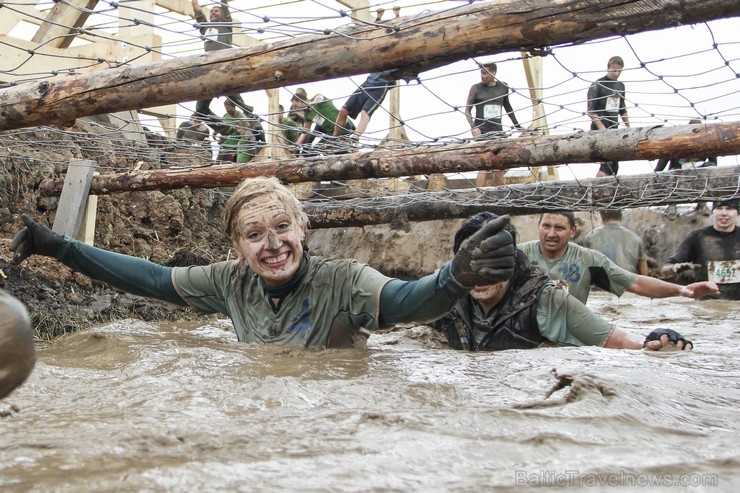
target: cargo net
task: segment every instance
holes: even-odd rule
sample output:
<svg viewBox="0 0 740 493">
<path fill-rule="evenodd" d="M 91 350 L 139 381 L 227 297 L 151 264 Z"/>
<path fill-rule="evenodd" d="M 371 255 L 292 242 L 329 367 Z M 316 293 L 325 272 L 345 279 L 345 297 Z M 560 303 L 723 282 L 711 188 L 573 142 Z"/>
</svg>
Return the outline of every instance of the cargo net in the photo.
<svg viewBox="0 0 740 493">
<path fill-rule="evenodd" d="M 232 158 L 224 149 L 239 153 L 241 163 L 314 161 L 358 153 L 413 150 L 419 155 L 476 141 L 467 117 L 469 92 L 491 61 L 497 63 L 496 79 L 507 84 L 513 115 L 503 114 L 501 132 L 483 137 L 510 140 L 588 132 L 591 122 L 586 110 L 588 86 L 606 74 L 608 58 L 618 54 L 625 62 L 619 79 L 626 86 L 625 103 L 631 128 L 738 122 L 740 113 L 740 45 L 732 19 L 718 19 L 710 22 L 583 43 L 543 47 L 533 52 L 513 52 L 459 62 L 408 76 L 379 103 L 362 135 L 328 135 L 300 124 L 300 112 L 290 111 L 295 96 L 314 102 L 322 100 L 339 109 L 366 79 L 363 75 L 283 87 L 277 91 L 282 112 L 270 112 L 265 90 L 241 94 L 253 112 L 231 122 L 231 128 L 213 124 L 177 137 L 196 108 L 196 101 L 184 101 L 172 106 L 81 118 L 75 122 L 0 132 L 0 162 L 49 167 L 59 173 L 72 159 L 93 159 L 102 175 L 165 168 L 208 168 Z M 593 210 L 604 206 L 624 208 L 707 200 L 720 196 L 738 196 L 740 162 L 735 154 L 692 159 L 672 158 L 660 172 L 657 161 L 621 161 L 619 174 L 605 183 L 592 180 L 601 163 L 576 163 L 537 167 L 525 166 L 496 174 L 471 171 L 377 179 L 337 179 L 295 185 L 300 196 L 320 207 L 351 207 L 354 211 L 417 207 L 439 216 L 481 207 L 523 212 L 550 209 Z M 3 1 L 2 10 L 7 19 L 0 69 L 0 108 L 3 88 L 11 90 L 21 83 L 203 53 L 204 39 L 193 17 L 190 2 L 168 2 L 166 8 L 153 2 L 99 1 L 93 11 L 70 3 Z M 310 35 L 352 37 L 351 25 L 384 27 L 377 36 L 389 36 L 422 17 L 447 13 L 452 16 L 469 2 L 377 2 L 364 9 L 351 10 L 337 1 L 272 1 L 232 0 L 229 5 L 234 46 L 267 43 Z M 542 81 L 528 80 L 524 62 L 531 59 L 541 64 Z M 209 107 L 217 116 L 225 115 L 224 96 L 214 98 Z M 77 11 L 77 15 L 49 17 L 54 5 Z M 226 141 L 238 126 L 240 139 L 236 147 Z M 294 143 L 303 132 L 305 143 Z M 373 56 L 371 49 L 357 56 Z M 49 38 L 39 35 L 46 26 Z M 86 44 L 106 49 L 85 49 Z"/>
</svg>

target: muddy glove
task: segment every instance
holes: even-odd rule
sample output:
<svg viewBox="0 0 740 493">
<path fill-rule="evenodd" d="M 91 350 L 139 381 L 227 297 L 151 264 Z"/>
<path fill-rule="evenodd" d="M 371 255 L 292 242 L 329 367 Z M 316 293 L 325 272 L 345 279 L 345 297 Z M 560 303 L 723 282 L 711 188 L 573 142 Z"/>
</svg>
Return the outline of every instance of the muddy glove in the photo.
<svg viewBox="0 0 740 493">
<path fill-rule="evenodd" d="M 647 347 L 648 343 L 655 340 L 661 340 L 662 335 L 666 335 L 668 337 L 669 341 L 675 344 L 681 341 L 684 343 L 684 348 L 687 348 L 690 344 L 693 349 L 693 343 L 685 338 L 679 333 L 671 329 L 663 328 L 659 328 L 650 332 L 643 343 L 643 347 Z"/>
<path fill-rule="evenodd" d="M 458 283 L 469 288 L 476 286 L 488 285 L 511 279 L 514 273 L 515 249 L 512 235 L 503 228 L 509 224 L 510 219 L 508 214 L 489 221 L 481 229 L 464 241 L 451 263 L 451 274 Z"/>
<path fill-rule="evenodd" d="M 64 244 L 64 237 L 48 228 L 36 222 L 26 214 L 22 214 L 21 218 L 26 226 L 14 238 L 10 245 L 10 250 L 14 252 L 13 259 L 13 263 L 19 264 L 30 256 L 34 254 L 55 257 L 59 249 Z"/>
</svg>

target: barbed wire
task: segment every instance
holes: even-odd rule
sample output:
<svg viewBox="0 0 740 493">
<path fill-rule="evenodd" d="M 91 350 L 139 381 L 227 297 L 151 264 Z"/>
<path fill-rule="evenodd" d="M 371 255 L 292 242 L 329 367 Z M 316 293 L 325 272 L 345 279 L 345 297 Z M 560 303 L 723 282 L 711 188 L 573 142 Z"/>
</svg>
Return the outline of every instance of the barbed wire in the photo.
<svg viewBox="0 0 740 493">
<path fill-rule="evenodd" d="M 606 60 L 616 44 L 634 60 L 623 71 L 627 92 L 626 101 L 632 126 L 682 125 L 694 117 L 706 123 L 737 121 L 740 114 L 740 74 L 740 39 L 724 39 L 715 32 L 723 23 L 716 21 L 684 28 L 703 33 L 703 41 L 679 52 L 677 47 L 668 45 L 671 51 L 655 57 L 640 35 L 617 36 L 580 45 L 567 44 L 545 47 L 539 52 L 557 75 L 542 87 L 531 88 L 519 77 L 509 85 L 516 115 L 531 114 L 539 102 L 543 105 L 548 124 L 530 123 L 539 133 L 562 134 L 587 130 L 591 122 L 586 113 L 585 91 L 605 70 Z M 126 55 L 89 56 L 79 50 L 67 50 L 69 54 L 51 48 L 63 35 L 35 43 L 30 38 L 55 2 L 2 1 L 1 8 L 20 19 L 17 30 L 0 42 L 4 55 L 0 67 L 0 80 L 10 85 L 96 69 L 201 53 L 204 39 L 195 20 L 187 14 L 190 2 L 182 2 L 182 12 L 142 8 L 145 2 L 101 0 L 93 10 L 66 3 L 88 19 L 83 26 L 56 25 L 74 33 L 80 43 L 126 44 Z M 218 135 L 211 130 L 201 146 L 167 137 L 174 134 L 181 121 L 193 112 L 193 101 L 184 101 L 162 116 L 176 119 L 174 125 L 140 111 L 136 118 L 126 118 L 124 113 L 80 120 L 79 130 L 52 127 L 0 133 L 0 162 L 19 158 L 30 164 L 63 167 L 71 157 L 95 157 L 102 173 L 125 172 L 150 161 L 153 167 L 182 166 L 209 166 L 218 156 Z M 373 116 L 372 124 L 355 145 L 342 139 L 324 139 L 322 134 L 308 129 L 319 143 L 310 152 L 321 154 L 414 148 L 420 151 L 472 141 L 466 118 L 465 96 L 487 58 L 421 73 L 416 79 L 401 83 L 401 114 L 392 114 L 386 102 Z M 381 1 L 355 11 L 330 0 L 249 1 L 233 0 L 229 3 L 235 31 L 265 43 L 308 35 L 340 35 L 372 43 L 372 38 L 357 37 L 347 25 L 389 28 L 375 36 L 389 36 L 405 27 L 411 19 L 459 9 L 469 3 Z M 313 95 L 321 93 L 339 109 L 360 83 L 356 78 L 342 78 L 342 85 L 323 84 L 332 91 L 316 88 Z M 258 101 L 254 114 L 268 134 L 283 135 L 289 125 L 272 121 L 279 115 L 268 112 L 265 101 Z M 510 53 L 495 56 L 502 81 L 512 80 L 526 54 Z M 297 148 L 281 138 L 271 143 L 273 154 L 291 160 Z M 131 35 L 122 40 L 122 34 L 144 27 L 161 43 L 143 44 Z M 604 59 L 574 60 L 570 53 L 585 48 L 604 50 Z M 373 18 L 381 9 L 390 12 L 396 6 L 402 7 L 402 19 Z M 514 206 L 535 199 L 533 195 L 510 195 L 502 203 Z M 696 200 L 687 190 L 673 190 L 662 199 L 651 196 L 653 202 L 677 197 Z M 571 173 L 579 187 L 579 167 L 559 166 L 560 174 Z M 448 179 L 474 184 L 474 179 L 468 174 L 447 174 Z M 511 124 L 504 125 L 503 137 L 514 137 L 520 134 Z M 57 151 L 54 157 L 36 154 L 34 147 Z M 727 157 L 721 165 L 738 166 L 737 157 Z M 541 178 L 529 169 L 530 178 L 548 190 Z M 290 99 L 297 88 L 280 89 Z M 534 100 L 529 89 L 542 92 L 542 96 Z M 573 208 L 589 202 L 583 199 L 574 201 Z M 539 197 L 537 204 L 547 205 L 548 197 Z M 404 100 L 415 100 L 414 106 L 404 106 Z M 632 198 L 623 204 L 637 204 L 642 202 Z M 393 193 L 419 192 L 411 188 Z"/>
</svg>

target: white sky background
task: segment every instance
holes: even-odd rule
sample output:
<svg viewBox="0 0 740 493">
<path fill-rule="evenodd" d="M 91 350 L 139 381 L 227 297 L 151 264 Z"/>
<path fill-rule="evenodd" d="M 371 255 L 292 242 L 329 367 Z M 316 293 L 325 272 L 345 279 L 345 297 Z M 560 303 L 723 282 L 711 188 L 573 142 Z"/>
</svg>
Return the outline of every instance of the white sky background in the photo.
<svg viewBox="0 0 740 493">
<path fill-rule="evenodd" d="M 589 130 L 590 121 L 585 114 L 587 89 L 592 81 L 605 75 L 608 57 L 619 54 L 625 61 L 625 68 L 620 79 L 626 84 L 629 116 L 632 126 L 673 125 L 686 124 L 689 119 L 706 115 L 708 123 L 740 120 L 740 22 L 735 17 L 692 26 L 686 26 L 591 42 L 576 46 L 551 47 L 554 52 L 543 60 L 544 101 L 551 135 Z M 469 88 L 480 80 L 478 62 L 498 62 L 498 78 L 508 84 L 515 92 L 510 98 L 519 121 L 525 128 L 533 119 L 528 87 L 519 52 L 500 54 L 458 62 L 420 74 L 421 82 L 401 83 L 401 116 L 410 141 L 429 143 L 436 138 L 444 142 L 457 142 L 470 137 L 470 130 L 463 112 Z M 272 0 L 231 0 L 232 17 L 247 31 L 262 39 L 274 38 L 279 32 L 300 34 L 311 28 L 336 27 L 350 22 L 348 18 L 338 18 L 335 11 L 342 6 L 329 0 L 287 1 L 281 6 Z M 167 17 L 157 19 L 157 34 L 163 37 L 164 59 L 202 52 L 202 43 L 192 21 L 168 12 Z M 366 77 L 360 76 L 303 84 L 310 96 L 320 93 L 334 100 L 338 108 Z M 467 2 L 432 2 L 414 8 L 408 0 L 371 3 L 371 13 L 381 4 L 386 10 L 384 19 L 393 19 L 392 5 L 403 5 L 402 16 L 466 6 Z M 387 135 L 389 124 L 387 97 L 382 107 L 377 110 L 363 138 L 363 143 L 375 145 Z M 595 176 L 599 164 L 574 164 L 566 169 L 559 167 L 561 179 Z M 255 106 L 256 114 L 267 115 L 267 98 L 263 90 L 243 94 L 244 100 Z M 652 172 L 655 162 L 625 162 L 620 165 L 620 175 Z M 178 106 L 178 117 L 186 119 L 195 107 L 195 102 L 184 102 Z M 295 85 L 280 90 L 280 102 L 288 109 Z M 218 114 L 224 114 L 223 97 L 214 99 L 210 108 Z M 740 161 L 737 156 L 719 157 L 720 165 L 738 165 Z M 86 25 L 98 23 L 110 22 L 104 15 L 95 15 Z M 145 120 L 144 124 L 156 129 L 155 120 Z M 96 10 L 111 8 L 101 1 Z M 267 25 L 264 34 L 253 31 Z M 264 15 L 270 16 L 271 23 L 261 21 Z M 504 125 L 511 123 L 504 117 Z"/>
</svg>

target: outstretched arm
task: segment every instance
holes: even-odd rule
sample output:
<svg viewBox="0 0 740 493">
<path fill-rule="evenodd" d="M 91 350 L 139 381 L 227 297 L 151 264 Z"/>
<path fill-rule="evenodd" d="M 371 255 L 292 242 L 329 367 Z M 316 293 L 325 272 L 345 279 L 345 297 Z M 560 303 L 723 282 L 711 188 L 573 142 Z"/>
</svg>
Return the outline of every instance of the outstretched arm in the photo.
<svg viewBox="0 0 740 493">
<path fill-rule="evenodd" d="M 459 299 L 470 290 L 456 282 L 450 273 L 450 263 L 443 266 L 439 271 L 415 281 L 403 281 L 396 279 L 390 281 L 382 288 L 380 302 L 380 326 L 389 326 L 399 323 L 416 322 L 425 322 L 438 319 L 451 310 Z"/>
<path fill-rule="evenodd" d="M 197 19 L 200 23 L 201 22 L 200 18 L 205 19 L 205 16 L 203 12 L 202 8 L 199 3 L 199 0 L 192 0 L 192 7 L 195 15 L 196 21 Z"/>
<path fill-rule="evenodd" d="M 618 328 L 614 328 L 604 344 L 605 348 L 626 349 L 640 349 L 644 348 L 652 350 L 658 350 L 666 346 L 670 343 L 674 343 L 679 350 L 689 350 L 693 349 L 693 343 L 671 329 L 655 329 L 644 339 L 637 335 L 628 332 Z"/>
<path fill-rule="evenodd" d="M 662 298 L 678 296 L 682 296 L 696 299 L 706 296 L 719 293 L 719 288 L 714 282 L 699 282 L 683 286 L 647 276 L 638 275 L 627 290 L 635 294 L 652 298 Z"/>
<path fill-rule="evenodd" d="M 94 279 L 102 281 L 114 287 L 132 294 L 154 298 L 184 306 L 185 302 L 175 290 L 171 275 L 172 269 L 140 258 L 111 252 L 82 243 L 72 238 L 55 233 L 48 228 L 35 222 L 24 213 L 22 219 L 26 227 L 17 234 L 10 246 L 10 250 L 14 252 L 13 262 L 18 264 L 33 254 L 54 257 L 69 267 Z"/>
</svg>

